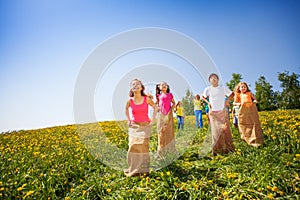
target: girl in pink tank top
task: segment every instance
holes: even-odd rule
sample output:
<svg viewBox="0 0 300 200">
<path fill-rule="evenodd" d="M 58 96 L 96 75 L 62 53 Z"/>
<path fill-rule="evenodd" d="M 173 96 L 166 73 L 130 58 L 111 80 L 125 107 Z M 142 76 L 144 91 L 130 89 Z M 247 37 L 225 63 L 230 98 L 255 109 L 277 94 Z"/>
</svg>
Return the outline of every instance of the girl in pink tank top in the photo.
<svg viewBox="0 0 300 200">
<path fill-rule="evenodd" d="M 130 98 L 130 105 L 132 113 L 132 122 L 150 122 L 150 120 L 148 114 L 148 109 L 147 96 L 143 96 L 143 103 L 141 104 L 135 104 L 134 102 L 134 98 Z"/>
<path fill-rule="evenodd" d="M 125 111 L 128 122 L 129 130 L 128 128 L 129 137 L 128 135 L 129 143 L 129 147 L 127 155 L 127 161 L 129 168 L 124 170 L 124 174 L 127 176 L 135 176 L 146 175 L 149 173 L 150 163 L 149 144 L 151 132 L 151 126 L 155 118 L 157 111 L 157 107 L 150 97 L 144 94 L 144 90 L 145 88 L 141 81 L 135 78 L 130 84 L 130 88 L 131 88 L 129 93 L 130 99 L 127 101 Z M 154 110 L 151 120 L 148 115 L 148 108 L 149 104 Z"/>
</svg>

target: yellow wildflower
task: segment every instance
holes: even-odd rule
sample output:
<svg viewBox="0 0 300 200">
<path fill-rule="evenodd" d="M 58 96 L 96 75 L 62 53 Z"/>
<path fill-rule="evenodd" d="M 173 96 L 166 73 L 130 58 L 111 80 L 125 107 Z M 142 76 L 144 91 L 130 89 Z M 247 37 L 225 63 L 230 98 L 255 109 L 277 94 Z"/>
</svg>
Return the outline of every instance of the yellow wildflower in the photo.
<svg viewBox="0 0 300 200">
<path fill-rule="evenodd" d="M 273 193 L 274 192 L 278 191 L 278 187 L 274 186 L 272 189 Z"/>
<path fill-rule="evenodd" d="M 28 196 L 34 193 L 34 192 L 35 191 L 31 190 L 27 192 L 26 195 L 27 196 Z"/>
<path fill-rule="evenodd" d="M 284 192 L 283 191 L 279 191 L 280 196 L 283 196 L 284 194 Z"/>
<path fill-rule="evenodd" d="M 236 178 L 238 175 L 238 173 L 227 173 L 227 178 L 230 178 L 228 179 L 232 178 Z"/>
</svg>

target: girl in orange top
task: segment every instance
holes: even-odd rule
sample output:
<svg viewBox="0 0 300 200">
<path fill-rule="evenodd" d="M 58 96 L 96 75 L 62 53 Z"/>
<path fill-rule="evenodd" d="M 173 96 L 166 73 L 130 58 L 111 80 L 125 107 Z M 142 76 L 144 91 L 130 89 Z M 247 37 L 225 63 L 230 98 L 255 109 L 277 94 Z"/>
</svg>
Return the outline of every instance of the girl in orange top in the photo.
<svg viewBox="0 0 300 200">
<path fill-rule="evenodd" d="M 247 83 L 243 82 L 240 82 L 236 87 L 235 105 L 236 105 L 240 106 L 241 104 L 250 103 L 257 103 L 257 101 L 255 97 L 251 92 L 248 87 Z"/>
<path fill-rule="evenodd" d="M 252 146 L 257 147 L 263 144 L 263 140 L 262 129 L 260 124 L 259 117 L 256 105 L 257 101 L 255 97 L 251 92 L 246 82 L 241 82 L 236 86 L 235 93 L 234 101 L 233 105 L 241 106 L 240 107 L 238 117 L 238 127 L 241 134 L 241 139 L 248 143 L 248 144 Z"/>
</svg>

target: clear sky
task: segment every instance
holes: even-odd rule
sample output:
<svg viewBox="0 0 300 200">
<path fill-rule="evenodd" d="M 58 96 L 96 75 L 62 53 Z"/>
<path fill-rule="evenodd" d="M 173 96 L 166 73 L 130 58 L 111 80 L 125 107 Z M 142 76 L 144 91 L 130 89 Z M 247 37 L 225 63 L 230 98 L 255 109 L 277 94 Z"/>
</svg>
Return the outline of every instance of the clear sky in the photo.
<svg viewBox="0 0 300 200">
<path fill-rule="evenodd" d="M 238 73 L 242 75 L 244 81 L 249 82 L 253 91 L 255 82 L 262 74 L 275 90 L 280 90 L 279 83 L 277 79 L 278 72 L 286 71 L 300 73 L 300 0 L 211 0 L 184 1 L 174 0 L 167 1 L 126 0 L 91 0 L 87 1 L 79 0 L 28 0 L 24 1 L 10 0 L 0 0 L 0 132 L 24 129 L 32 129 L 57 125 L 74 124 L 73 97 L 76 80 L 84 62 L 95 49 L 106 40 L 125 31 L 147 27 L 156 27 L 173 30 L 183 34 L 191 38 L 204 48 L 217 67 L 224 81 L 228 82 L 231 78 L 232 73 Z M 160 64 L 167 69 L 185 77 L 186 81 L 190 82 L 194 93 L 201 93 L 206 85 L 206 80 L 199 78 L 199 83 L 193 79 L 193 71 L 180 59 L 165 52 L 147 50 L 126 55 L 114 62 L 99 82 L 95 91 L 95 114 L 98 120 L 109 120 L 117 118 L 115 113 L 124 113 L 123 109 L 129 88 L 127 81 L 133 78 L 127 74 L 141 76 L 141 80 L 153 78 L 153 83 L 146 81 L 148 92 L 154 93 L 154 86 L 157 78 L 166 78 L 175 94 L 176 99 L 180 99 L 184 93 L 184 84 L 176 82 L 175 78 L 171 79 L 166 76 L 158 76 L 159 72 L 154 66 L 146 68 L 152 70 L 143 76 L 143 70 L 152 63 Z"/>
</svg>

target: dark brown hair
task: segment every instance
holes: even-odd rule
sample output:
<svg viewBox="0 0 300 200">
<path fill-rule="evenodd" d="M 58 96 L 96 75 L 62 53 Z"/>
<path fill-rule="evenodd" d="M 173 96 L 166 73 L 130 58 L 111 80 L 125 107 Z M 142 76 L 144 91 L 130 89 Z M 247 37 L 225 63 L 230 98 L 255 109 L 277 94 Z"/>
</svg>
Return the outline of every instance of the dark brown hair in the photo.
<svg viewBox="0 0 300 200">
<path fill-rule="evenodd" d="M 156 97 L 158 103 L 158 94 L 161 94 L 160 85 L 161 83 L 157 84 L 156 85 Z M 167 91 L 165 92 L 170 93 L 170 88 L 168 84 L 166 82 L 167 90 Z M 165 83 L 164 81 L 163 83 Z"/>
<path fill-rule="evenodd" d="M 136 79 L 133 79 L 130 83 L 131 86 L 132 82 L 136 81 L 140 82 L 142 88 L 141 93 L 142 96 L 148 96 L 145 94 L 144 93 L 145 88 L 143 84 L 139 79 L 135 78 Z M 134 96 L 134 92 L 130 89 L 129 93 L 129 97 L 133 97 Z"/>
<path fill-rule="evenodd" d="M 219 76 L 217 74 L 213 73 L 212 72 L 209 76 L 208 81 L 210 81 L 210 79 L 212 76 L 216 76 L 219 81 Z"/>
</svg>

